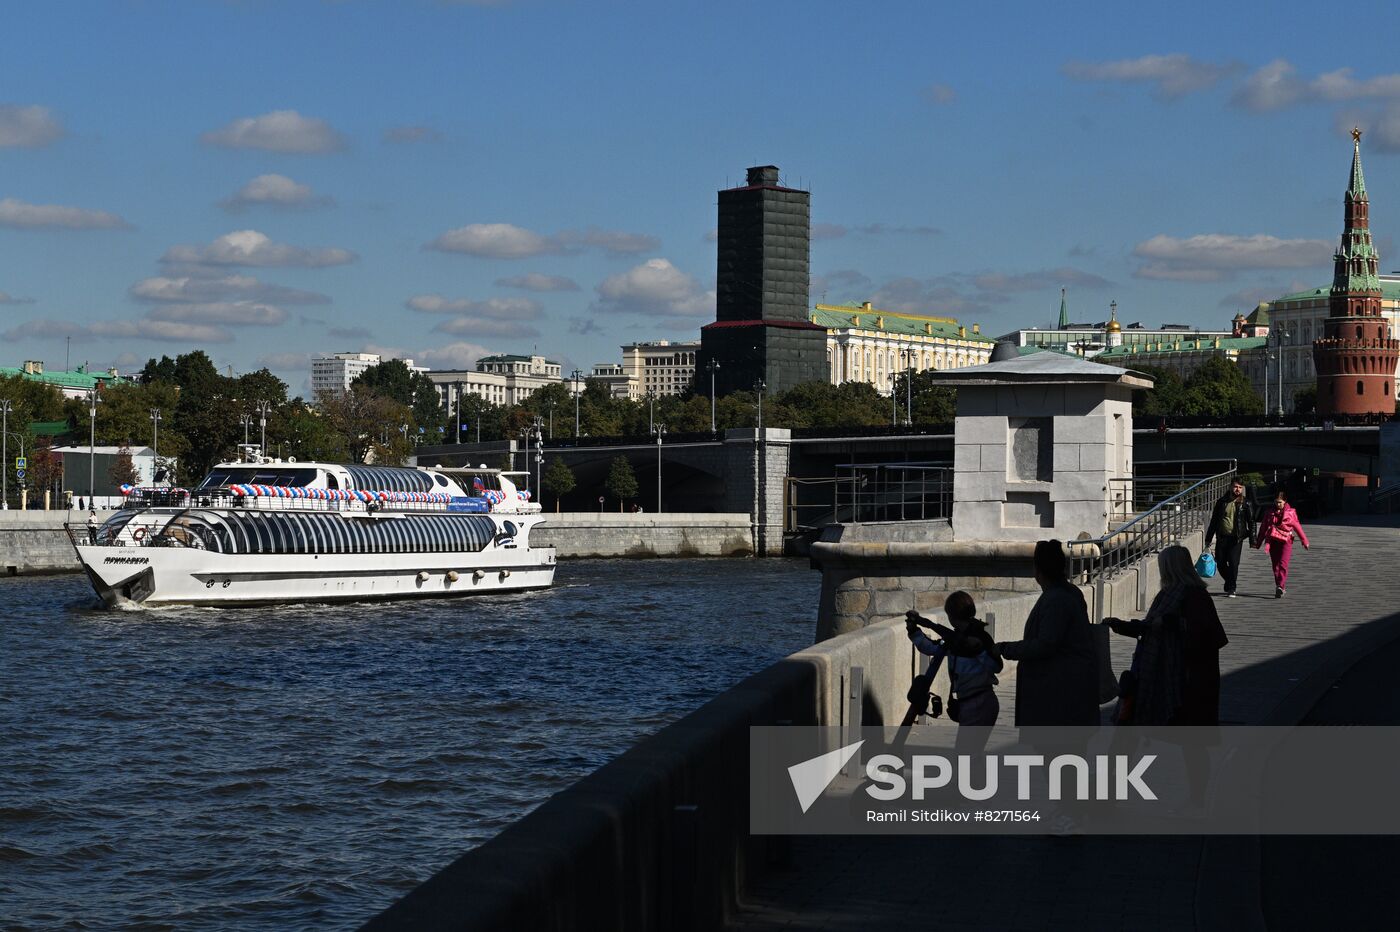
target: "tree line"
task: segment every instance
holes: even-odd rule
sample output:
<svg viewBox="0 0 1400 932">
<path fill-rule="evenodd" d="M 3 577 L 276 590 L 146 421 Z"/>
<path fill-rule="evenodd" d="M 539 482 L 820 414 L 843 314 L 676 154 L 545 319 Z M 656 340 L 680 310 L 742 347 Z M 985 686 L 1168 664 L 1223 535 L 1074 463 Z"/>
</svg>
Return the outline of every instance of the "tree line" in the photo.
<svg viewBox="0 0 1400 932">
<path fill-rule="evenodd" d="M 238 376 L 220 373 L 206 353 L 199 351 L 149 360 L 135 381 L 103 386 L 96 409 L 95 438 L 97 445 L 136 448 L 158 443 L 158 453 L 172 480 L 185 485 L 199 481 L 215 463 L 233 457 L 240 443 L 260 444 L 265 429 L 268 455 L 318 461 L 404 464 L 419 444 L 516 440 L 539 418 L 546 439 L 647 435 L 659 423 L 672 433 L 706 432 L 711 426 L 711 400 L 706 392 L 694 392 L 635 400 L 613 397 L 606 382 L 589 379 L 576 400 L 567 383 L 550 383 L 517 405 L 497 405 L 475 395 L 449 391 L 445 405 L 433 380 L 392 359 L 365 370 L 342 395 L 311 399 L 289 393 L 288 385 L 265 368 Z M 901 373 L 892 397 L 865 383 L 807 383 L 762 399 L 762 421 L 767 427 L 869 427 L 910 422 L 921 426 L 953 423 L 956 391 L 935 383 L 930 372 Z M 8 425 L 12 455 L 4 466 L 15 489 L 14 456 L 21 442 L 31 455 L 27 483 L 33 488 L 53 487 L 58 468 L 46 451 L 51 440 L 30 425 L 66 421 L 68 441 L 82 445 L 89 435 L 89 407 L 86 399 L 67 399 L 53 386 L 15 376 L 0 379 L 0 398 L 12 402 Z M 1217 357 L 1184 380 L 1168 370 L 1145 368 L 1156 381 L 1155 390 L 1136 393 L 1133 412 L 1142 416 L 1261 414 L 1262 400 L 1236 365 Z M 757 426 L 760 397 L 750 391 L 730 393 L 715 400 L 716 430 Z M 557 489 L 566 479 L 556 473 L 552 485 Z M 160 411 L 160 421 L 153 424 L 151 411 Z"/>
</svg>

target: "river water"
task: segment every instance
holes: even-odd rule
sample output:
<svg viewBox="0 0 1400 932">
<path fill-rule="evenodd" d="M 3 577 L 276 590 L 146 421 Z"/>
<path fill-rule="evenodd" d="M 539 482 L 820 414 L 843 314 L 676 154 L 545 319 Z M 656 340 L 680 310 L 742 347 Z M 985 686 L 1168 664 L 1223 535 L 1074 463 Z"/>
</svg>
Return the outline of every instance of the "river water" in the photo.
<svg viewBox="0 0 1400 932">
<path fill-rule="evenodd" d="M 804 563 L 776 560 L 562 561 L 551 591 L 460 600 L 247 609 L 98 610 L 82 576 L 0 580 L 0 911 L 0 928 L 317 929 L 354 927 L 470 847 L 488 838 L 563 787 L 747 675 L 811 642 L 820 580 Z"/>
</svg>

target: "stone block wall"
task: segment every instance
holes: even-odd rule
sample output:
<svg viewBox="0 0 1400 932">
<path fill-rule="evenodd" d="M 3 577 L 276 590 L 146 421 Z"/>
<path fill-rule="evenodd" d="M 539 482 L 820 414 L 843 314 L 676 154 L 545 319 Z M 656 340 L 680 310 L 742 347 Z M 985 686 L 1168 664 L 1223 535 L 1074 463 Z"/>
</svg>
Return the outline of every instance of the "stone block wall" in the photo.
<svg viewBox="0 0 1400 932">
<path fill-rule="evenodd" d="M 764 428 L 762 438 L 754 429 L 735 429 L 726 431 L 724 446 L 727 457 L 725 485 L 725 508 L 731 512 L 748 512 L 752 517 L 755 553 L 766 556 L 782 554 L 786 484 L 791 457 L 791 432 L 786 429 Z"/>
<path fill-rule="evenodd" d="M 750 516 L 746 513 L 728 514 L 706 513 L 626 513 L 566 512 L 545 515 L 545 521 L 531 532 L 531 546 L 555 546 L 558 558 L 621 557 L 719 557 L 748 556 L 754 552 Z"/>
<path fill-rule="evenodd" d="M 87 512 L 73 511 L 0 511 L 0 576 L 78 571 L 80 566 L 64 527 L 65 522 L 85 524 Z M 111 515 L 111 511 L 98 512 L 98 521 L 104 521 Z"/>
<path fill-rule="evenodd" d="M 1070 540 L 1084 533 L 1096 538 L 1108 530 L 1110 480 L 1131 475 L 1132 449 L 1131 389 L 1116 385 L 1025 386 L 1006 384 L 960 392 L 955 429 L 953 525 L 957 541 L 1001 540 L 1031 541 L 1053 537 Z"/>
</svg>

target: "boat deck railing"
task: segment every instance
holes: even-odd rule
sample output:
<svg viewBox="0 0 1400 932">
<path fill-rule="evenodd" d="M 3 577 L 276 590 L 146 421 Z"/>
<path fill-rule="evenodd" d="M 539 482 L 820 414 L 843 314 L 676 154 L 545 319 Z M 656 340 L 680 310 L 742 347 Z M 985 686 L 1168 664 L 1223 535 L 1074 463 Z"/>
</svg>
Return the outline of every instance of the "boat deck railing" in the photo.
<svg viewBox="0 0 1400 932">
<path fill-rule="evenodd" d="M 192 490 L 178 489 L 138 489 L 128 495 L 121 510 L 134 510 L 150 508 L 194 508 L 241 509 L 253 511 L 305 511 L 370 514 L 379 512 L 400 513 L 445 513 L 452 510 L 450 502 L 375 501 L 365 502 L 360 500 L 301 498 L 238 494 L 226 489 Z"/>
</svg>

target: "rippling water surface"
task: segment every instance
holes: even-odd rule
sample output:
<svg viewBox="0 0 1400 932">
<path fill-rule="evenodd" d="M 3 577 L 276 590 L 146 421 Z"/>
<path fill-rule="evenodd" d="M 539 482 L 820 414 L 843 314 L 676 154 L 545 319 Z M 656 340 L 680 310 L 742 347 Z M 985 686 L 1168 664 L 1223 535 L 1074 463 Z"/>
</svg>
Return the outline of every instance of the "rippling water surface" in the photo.
<svg viewBox="0 0 1400 932">
<path fill-rule="evenodd" d="M 819 580 L 802 562 L 741 560 L 573 561 L 560 564 L 554 589 L 539 593 L 445 601 L 243 609 L 97 610 L 85 580 L 76 576 L 0 580 L 0 924 L 0 928 L 287 929 L 352 927 L 561 788 L 768 662 L 811 643 Z"/>
</svg>

